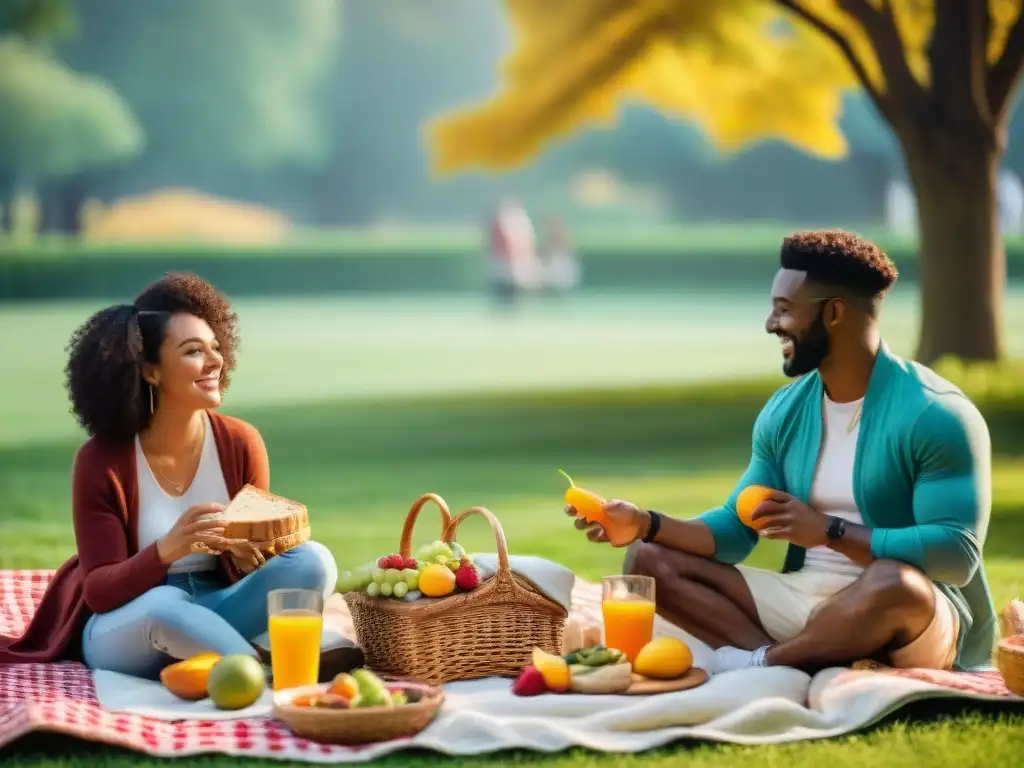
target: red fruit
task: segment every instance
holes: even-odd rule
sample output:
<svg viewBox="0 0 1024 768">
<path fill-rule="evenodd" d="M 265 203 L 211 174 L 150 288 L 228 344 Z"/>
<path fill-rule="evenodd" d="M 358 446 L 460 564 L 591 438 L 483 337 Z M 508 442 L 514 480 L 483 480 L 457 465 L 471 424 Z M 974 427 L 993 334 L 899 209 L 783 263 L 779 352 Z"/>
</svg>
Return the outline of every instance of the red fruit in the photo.
<svg viewBox="0 0 1024 768">
<path fill-rule="evenodd" d="M 401 555 L 396 553 L 397 554 L 392 554 L 389 558 L 389 562 L 386 568 L 396 569 L 401 570 L 404 566 L 404 559 Z"/>
<path fill-rule="evenodd" d="M 524 696 L 532 696 L 544 693 L 548 690 L 543 677 L 538 669 L 531 665 L 526 665 L 522 670 L 519 676 L 512 685 L 512 691 L 515 695 Z"/>
<path fill-rule="evenodd" d="M 377 561 L 377 565 L 379 568 L 386 569 L 390 567 L 389 565 L 390 561 L 390 556 L 381 556 Z"/>
<path fill-rule="evenodd" d="M 455 573 L 456 585 L 465 592 L 476 588 L 480 584 L 479 574 L 474 565 L 468 561 L 463 561 L 459 566 Z"/>
<path fill-rule="evenodd" d="M 411 569 L 415 570 L 418 564 L 416 558 L 410 557 L 405 559 L 404 564 L 404 569 Z"/>
</svg>

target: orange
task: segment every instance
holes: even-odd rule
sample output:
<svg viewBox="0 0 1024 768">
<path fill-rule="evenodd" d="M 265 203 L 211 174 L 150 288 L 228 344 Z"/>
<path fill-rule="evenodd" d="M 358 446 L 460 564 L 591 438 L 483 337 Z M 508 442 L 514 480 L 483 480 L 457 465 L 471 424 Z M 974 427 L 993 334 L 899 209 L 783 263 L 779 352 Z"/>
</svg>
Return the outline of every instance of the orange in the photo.
<svg viewBox="0 0 1024 768">
<path fill-rule="evenodd" d="M 418 588 L 427 597 L 439 597 L 447 595 L 454 591 L 456 584 L 455 574 L 445 565 L 434 563 L 426 567 L 420 574 Z"/>
<path fill-rule="evenodd" d="M 332 694 L 341 696 L 351 701 L 358 695 L 358 683 L 351 674 L 345 673 L 340 673 L 333 679 L 328 692 Z"/>
<path fill-rule="evenodd" d="M 747 526 L 759 531 L 767 524 L 767 520 L 761 519 L 754 521 L 751 516 L 758 505 L 770 497 L 776 491 L 771 488 L 758 485 L 745 487 L 738 496 L 736 503 L 736 510 L 740 520 Z"/>
</svg>

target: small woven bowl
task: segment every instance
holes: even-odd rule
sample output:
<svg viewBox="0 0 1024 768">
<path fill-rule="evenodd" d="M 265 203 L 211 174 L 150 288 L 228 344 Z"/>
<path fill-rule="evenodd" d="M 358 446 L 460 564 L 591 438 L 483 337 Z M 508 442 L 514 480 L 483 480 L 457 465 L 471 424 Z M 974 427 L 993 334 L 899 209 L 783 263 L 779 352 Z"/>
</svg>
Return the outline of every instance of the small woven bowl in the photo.
<svg viewBox="0 0 1024 768">
<path fill-rule="evenodd" d="M 997 646 L 996 655 L 996 665 L 1000 672 L 1008 689 L 1013 693 L 1019 696 L 1024 696 L 1024 636 L 1017 636 L 1000 640 Z"/>
<path fill-rule="evenodd" d="M 338 709 L 297 706 L 291 703 L 297 698 L 308 695 L 325 693 L 331 686 L 327 683 L 284 690 L 274 693 L 273 717 L 282 722 L 297 736 L 319 743 L 353 746 L 413 736 L 423 730 L 435 717 L 445 699 L 440 688 L 411 682 L 386 681 L 389 688 L 400 688 L 406 692 L 410 703 L 394 707 L 377 707 Z"/>
</svg>

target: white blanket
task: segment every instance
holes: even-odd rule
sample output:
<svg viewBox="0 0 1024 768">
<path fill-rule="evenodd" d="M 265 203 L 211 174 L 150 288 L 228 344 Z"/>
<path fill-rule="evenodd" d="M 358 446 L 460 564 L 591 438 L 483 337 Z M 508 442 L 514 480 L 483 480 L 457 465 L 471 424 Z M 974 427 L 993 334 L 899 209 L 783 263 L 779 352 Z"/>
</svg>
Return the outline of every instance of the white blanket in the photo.
<svg viewBox="0 0 1024 768">
<path fill-rule="evenodd" d="M 702 686 L 686 691 L 650 696 L 547 695 L 524 698 L 511 695 L 509 680 L 493 678 L 445 685 L 446 701 L 435 722 L 411 741 L 375 745 L 352 752 L 349 760 L 360 763 L 409 746 L 452 755 L 476 755 L 514 747 L 550 753 L 575 746 L 610 752 L 637 752 L 687 737 L 743 744 L 776 743 L 837 736 L 869 726 L 909 702 L 929 698 L 966 698 L 1013 703 L 997 697 L 963 692 L 921 681 L 874 672 L 831 669 L 812 676 L 790 668 L 764 668 L 719 674 Z M 270 714 L 269 696 L 248 709 L 237 712 L 217 712 L 207 702 L 181 703 L 155 683 L 98 671 L 95 678 L 98 699 L 107 710 L 137 713 L 164 720 L 252 717 Z M 590 622 L 599 616 L 600 586 L 577 580 L 572 599 L 574 618 Z M 700 642 L 658 618 L 655 633 L 681 636 L 693 647 L 696 666 L 706 665 L 710 650 Z M 334 597 L 328 613 L 332 624 L 342 634 L 348 634 L 344 602 Z M 300 757 L 314 762 L 320 757 L 310 752 Z M 323 761 L 337 762 L 337 754 Z M 1024 712 L 1024 698 L 1017 703 Z"/>
</svg>

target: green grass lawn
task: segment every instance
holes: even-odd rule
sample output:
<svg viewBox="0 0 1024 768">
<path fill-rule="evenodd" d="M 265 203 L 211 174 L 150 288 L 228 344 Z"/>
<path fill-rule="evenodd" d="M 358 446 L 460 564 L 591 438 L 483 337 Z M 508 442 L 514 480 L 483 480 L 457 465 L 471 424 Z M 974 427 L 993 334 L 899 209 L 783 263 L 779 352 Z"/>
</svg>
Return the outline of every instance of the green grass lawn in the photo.
<svg viewBox="0 0 1024 768">
<path fill-rule="evenodd" d="M 484 504 L 501 519 L 512 552 L 554 558 L 591 580 L 619 569 L 620 553 L 582 540 L 562 513 L 563 467 L 582 485 L 675 514 L 689 516 L 721 502 L 749 458 L 751 422 L 778 379 L 778 346 L 762 332 L 764 296 L 706 295 L 588 298 L 532 309 L 515 318 L 497 317 L 485 303 L 438 299 L 247 301 L 239 303 L 243 342 L 240 368 L 224 409 L 256 423 L 269 444 L 274 490 L 303 500 L 310 508 L 316 538 L 332 548 L 342 569 L 395 549 L 408 505 L 427 490 L 444 496 L 454 510 Z M 69 505 L 69 469 L 81 437 L 73 425 L 61 387 L 62 349 L 72 328 L 99 305 L 85 302 L 0 308 L 0 359 L 13 364 L 0 380 L 0 568 L 54 568 L 74 550 Z M 959 716 L 927 727 L 890 724 L 864 735 L 823 743 L 761 748 L 703 747 L 681 754 L 672 749 L 631 757 L 585 754 L 501 756 L 509 762 L 580 768 L 689 762 L 697 766 L 772 765 L 801 768 L 819 765 L 908 764 L 916 756 L 932 767 L 1006 764 L 1020 747 L 1024 721 Z M 987 570 L 998 604 L 1024 592 L 1024 389 L 1011 378 L 982 376 L 968 385 L 989 419 L 995 446 L 995 505 L 985 553 Z M 5 753 L 0 764 L 17 766 L 129 766 L 161 762 L 44 735 L 28 739 Z M 894 296 L 884 319 L 886 337 L 903 354 L 913 347 L 915 301 Z M 459 534 L 470 550 L 494 549 L 485 523 L 471 520 Z M 751 562 L 771 568 L 781 564 L 781 547 L 762 545 Z M 385 760 L 392 766 L 456 764 L 427 754 Z M 1008 328 L 1022 326 L 1024 295 L 1017 291 L 1008 302 Z M 436 539 L 439 525 L 424 513 L 417 541 Z M 184 765 L 227 766 L 230 759 L 175 760 Z M 1015 354 L 1024 354 L 1024 336 L 1010 339 Z M 710 380 L 735 376 L 754 377 L 731 385 Z M 493 763 L 492 757 L 458 762 L 459 766 Z"/>
<path fill-rule="evenodd" d="M 732 385 L 551 394 L 453 396 L 409 401 L 355 402 L 344 400 L 301 406 L 230 409 L 260 426 L 271 454 L 274 489 L 308 503 L 316 537 L 332 548 L 342 568 L 396 548 L 404 515 L 411 501 L 426 490 L 442 494 L 455 509 L 483 503 L 499 515 L 513 552 L 540 555 L 568 564 L 584 577 L 595 578 L 618 569 L 619 552 L 583 541 L 560 512 L 564 482 L 555 469 L 564 466 L 581 484 L 677 514 L 690 515 L 721 501 L 749 456 L 749 427 L 773 382 L 754 381 Z M 891 725 L 867 735 L 831 743 L 751 749 L 706 747 L 686 756 L 698 765 L 775 764 L 815 765 L 824 760 L 849 765 L 927 756 L 930 767 L 968 765 L 983 747 L 988 761 L 1020 734 L 1024 720 L 957 719 L 925 729 Z M 77 441 L 62 440 L 25 447 L 0 449 L 0 477 L 4 478 L 7 512 L 0 526 L 1 539 L 20 543 L 2 550 L 0 567 L 55 567 L 74 549 L 67 505 L 67 473 Z M 1024 533 L 1024 416 L 1017 400 L 984 402 L 996 442 L 995 508 L 986 551 L 987 568 L 998 603 L 1021 593 L 1024 560 L 1018 547 Z M 35 739 L 13 750 L 13 766 L 138 765 L 134 757 L 108 750 L 80 752 L 78 744 Z M 521 757 L 524 762 L 579 766 L 647 763 L 652 757 L 600 757 L 575 753 L 551 758 Z M 483 522 L 467 525 L 462 540 L 472 551 L 494 547 Z M 780 564 L 781 548 L 762 546 L 756 551 L 753 562 L 770 568 Z M 428 756 L 408 756 L 387 761 L 396 766 L 455 762 Z M 425 515 L 418 541 L 436 538 L 437 526 Z M 670 750 L 659 750 L 653 759 L 658 764 L 679 758 Z M 183 761 L 188 765 L 223 765 L 228 760 Z"/>
</svg>

